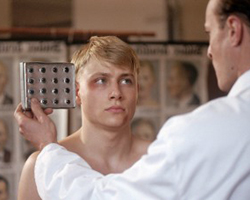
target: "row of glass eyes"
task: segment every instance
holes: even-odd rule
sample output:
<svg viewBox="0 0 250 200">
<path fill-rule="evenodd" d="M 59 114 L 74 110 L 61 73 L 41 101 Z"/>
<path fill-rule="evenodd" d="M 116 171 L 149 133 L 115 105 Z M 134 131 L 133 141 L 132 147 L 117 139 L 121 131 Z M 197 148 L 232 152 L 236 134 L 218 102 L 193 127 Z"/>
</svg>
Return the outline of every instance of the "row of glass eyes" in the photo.
<svg viewBox="0 0 250 200">
<path fill-rule="evenodd" d="M 29 84 L 32 84 L 36 81 L 32 78 L 30 78 L 27 80 Z M 40 83 L 46 83 L 46 78 L 41 78 L 39 79 Z M 64 83 L 70 83 L 70 79 L 68 78 L 64 78 L 63 82 L 64 80 Z M 56 84 L 57 82 L 58 84 L 58 79 L 57 78 L 53 78 L 52 81 L 52 82 Z"/>
<path fill-rule="evenodd" d="M 69 73 L 70 69 L 68 67 L 64 67 L 66 68 L 63 68 L 63 72 L 68 73 Z M 42 73 L 45 73 L 46 72 L 46 68 L 43 67 L 38 70 Z M 52 72 L 57 73 L 58 72 L 58 68 L 54 67 L 53 69 L 52 67 Z M 28 68 L 28 72 L 31 73 L 35 72 L 34 71 L 34 69 L 32 68 Z"/>
<path fill-rule="evenodd" d="M 46 94 L 47 92 L 48 91 L 44 88 L 43 88 L 41 89 L 40 90 L 40 94 Z M 51 92 L 54 94 L 58 94 L 59 90 L 58 92 L 58 89 L 55 88 L 54 90 L 53 88 Z M 29 89 L 28 92 L 31 96 L 32 95 L 36 92 L 32 89 Z M 69 88 L 65 88 L 64 91 L 66 93 L 70 93 L 70 89 Z"/>
<path fill-rule="evenodd" d="M 44 105 L 48 104 L 48 100 L 46 99 L 42 99 L 41 98 L 40 103 Z M 56 105 L 59 104 L 59 100 L 55 99 L 51 102 Z M 70 100 L 65 100 L 64 103 L 69 105 L 71 102 Z"/>
</svg>

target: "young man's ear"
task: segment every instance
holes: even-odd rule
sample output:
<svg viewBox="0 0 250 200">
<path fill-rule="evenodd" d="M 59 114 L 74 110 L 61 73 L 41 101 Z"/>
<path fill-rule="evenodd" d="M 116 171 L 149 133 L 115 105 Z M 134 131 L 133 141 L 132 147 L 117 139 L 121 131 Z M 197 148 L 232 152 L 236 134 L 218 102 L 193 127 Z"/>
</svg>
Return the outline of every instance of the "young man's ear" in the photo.
<svg viewBox="0 0 250 200">
<path fill-rule="evenodd" d="M 76 88 L 76 104 L 79 105 L 81 104 L 81 100 L 79 92 L 80 90 L 80 85 L 76 80 L 75 84 Z"/>
<path fill-rule="evenodd" d="M 227 20 L 227 24 L 229 32 L 230 41 L 232 46 L 239 46 L 237 45 L 241 44 L 243 35 L 243 23 L 242 21 L 238 16 L 234 15 L 230 15 Z"/>
</svg>

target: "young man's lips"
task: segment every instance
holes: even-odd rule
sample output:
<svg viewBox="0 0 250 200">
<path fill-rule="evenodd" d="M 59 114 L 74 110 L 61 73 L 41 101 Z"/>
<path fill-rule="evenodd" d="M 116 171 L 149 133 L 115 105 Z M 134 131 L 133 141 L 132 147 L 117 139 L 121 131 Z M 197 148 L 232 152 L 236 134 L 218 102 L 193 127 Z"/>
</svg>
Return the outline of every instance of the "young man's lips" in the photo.
<svg viewBox="0 0 250 200">
<path fill-rule="evenodd" d="M 111 112 L 117 113 L 122 112 L 124 112 L 124 108 L 123 108 L 119 106 L 114 106 L 107 108 L 106 111 Z"/>
</svg>

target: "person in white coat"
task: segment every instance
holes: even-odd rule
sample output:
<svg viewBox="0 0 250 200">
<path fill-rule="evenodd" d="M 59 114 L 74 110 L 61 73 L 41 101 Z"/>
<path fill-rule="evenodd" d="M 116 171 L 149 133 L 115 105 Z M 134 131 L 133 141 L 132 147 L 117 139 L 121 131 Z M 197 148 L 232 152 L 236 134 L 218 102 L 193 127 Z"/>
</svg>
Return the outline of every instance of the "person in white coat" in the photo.
<svg viewBox="0 0 250 200">
<path fill-rule="evenodd" d="M 157 138 L 149 147 L 148 153 L 123 173 L 104 176 L 94 170 L 82 159 L 78 155 L 68 151 L 56 143 L 56 133 L 53 128 L 45 128 L 38 132 L 34 131 L 33 125 L 38 128 L 51 123 L 51 121 L 36 103 L 32 104 L 32 109 L 38 121 L 28 118 L 17 108 L 15 115 L 23 135 L 43 150 L 37 159 L 35 171 L 36 182 L 41 199 L 68 199 L 109 200 L 113 199 L 126 200 L 137 199 L 184 200 L 250 200 L 250 194 L 250 110 L 250 20 L 250 0 L 209 0 L 206 12 L 205 30 L 209 35 L 208 57 L 212 60 L 220 89 L 229 92 L 227 96 L 212 101 L 187 114 L 171 118 L 164 125 L 160 131 Z"/>
</svg>

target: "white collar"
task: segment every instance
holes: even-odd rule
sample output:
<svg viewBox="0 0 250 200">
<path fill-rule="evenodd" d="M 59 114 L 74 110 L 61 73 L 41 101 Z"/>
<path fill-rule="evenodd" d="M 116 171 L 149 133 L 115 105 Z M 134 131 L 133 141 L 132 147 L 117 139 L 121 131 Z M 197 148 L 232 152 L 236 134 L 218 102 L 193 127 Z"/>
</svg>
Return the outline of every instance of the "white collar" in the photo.
<svg viewBox="0 0 250 200">
<path fill-rule="evenodd" d="M 228 95 L 229 96 L 236 96 L 247 89 L 250 88 L 250 70 L 248 70 L 239 77 L 231 89 Z"/>
</svg>

